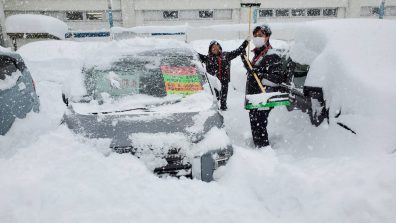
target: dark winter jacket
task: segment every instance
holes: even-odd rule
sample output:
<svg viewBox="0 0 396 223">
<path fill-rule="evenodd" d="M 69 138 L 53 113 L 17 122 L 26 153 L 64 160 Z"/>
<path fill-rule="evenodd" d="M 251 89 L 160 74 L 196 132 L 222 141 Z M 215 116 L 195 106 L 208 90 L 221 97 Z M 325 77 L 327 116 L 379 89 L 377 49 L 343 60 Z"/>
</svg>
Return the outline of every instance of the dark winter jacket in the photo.
<svg viewBox="0 0 396 223">
<path fill-rule="evenodd" d="M 251 62 L 253 66 L 253 68 L 259 79 L 263 82 L 263 86 L 265 87 L 266 92 L 271 92 L 278 91 L 279 87 L 276 85 L 286 81 L 285 78 L 286 78 L 283 71 L 281 57 L 277 53 L 272 47 L 263 55 L 262 54 L 266 47 L 264 45 L 263 47 L 254 49 L 254 56 Z M 246 88 L 246 94 L 257 94 L 262 93 L 260 88 L 253 75 L 249 73 L 247 77 Z M 253 61 L 257 61 L 254 64 Z"/>
<path fill-rule="evenodd" d="M 218 44 L 218 43 L 214 41 L 210 44 L 208 52 L 208 55 L 205 55 L 199 54 L 199 58 L 201 62 L 205 63 L 207 72 L 212 75 L 217 77 L 221 82 L 230 82 L 230 70 L 231 60 L 232 60 L 243 53 L 249 42 L 245 40 L 239 48 L 233 51 L 229 52 L 222 52 L 222 49 L 220 45 L 220 55 L 213 55 L 211 52 L 211 48 L 214 44 Z"/>
</svg>

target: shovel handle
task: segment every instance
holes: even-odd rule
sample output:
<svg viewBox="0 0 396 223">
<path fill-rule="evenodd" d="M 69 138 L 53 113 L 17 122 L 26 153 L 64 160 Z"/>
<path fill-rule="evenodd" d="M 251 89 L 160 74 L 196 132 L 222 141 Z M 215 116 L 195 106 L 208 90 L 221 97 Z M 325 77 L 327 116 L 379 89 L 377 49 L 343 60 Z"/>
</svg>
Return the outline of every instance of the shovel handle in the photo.
<svg viewBox="0 0 396 223">
<path fill-rule="evenodd" d="M 252 71 L 253 69 L 253 68 L 251 64 L 246 55 L 242 55 L 245 60 L 247 65 L 248 65 L 250 70 L 251 70 L 256 81 L 258 85 L 262 92 L 262 93 L 266 93 L 265 90 L 265 89 L 261 82 L 256 73 Z"/>
</svg>

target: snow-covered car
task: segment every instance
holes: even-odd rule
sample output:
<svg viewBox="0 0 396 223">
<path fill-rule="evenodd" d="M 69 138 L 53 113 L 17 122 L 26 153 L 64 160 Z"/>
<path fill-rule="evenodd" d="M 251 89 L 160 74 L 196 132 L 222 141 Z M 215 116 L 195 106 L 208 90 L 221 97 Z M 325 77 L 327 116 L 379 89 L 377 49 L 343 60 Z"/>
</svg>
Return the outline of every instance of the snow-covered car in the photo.
<svg viewBox="0 0 396 223">
<path fill-rule="evenodd" d="M 284 71 L 287 77 L 287 82 L 281 84 L 281 85 L 286 93 L 287 91 L 290 103 L 287 107 L 289 111 L 297 109 L 301 110 L 309 115 L 311 124 L 318 126 L 324 121 L 329 118 L 328 115 L 328 109 L 326 106 L 326 101 L 324 100 L 323 89 L 322 87 L 314 86 L 306 82 L 309 71 L 310 66 L 305 64 L 301 64 L 294 61 L 288 55 L 283 58 L 284 60 Z"/>
<path fill-rule="evenodd" d="M 5 135 L 12 126 L 16 118 L 22 119 L 25 118 L 30 111 L 39 112 L 39 105 L 40 107 L 39 99 L 36 93 L 33 79 L 22 58 L 19 54 L 0 50 L 0 135 Z"/>
<path fill-rule="evenodd" d="M 99 65 L 85 66 L 82 73 L 86 94 L 80 97 L 76 97 L 67 92 L 63 94 L 63 99 L 69 108 L 64 116 L 64 121 L 74 132 L 90 138 L 110 139 L 110 149 L 120 153 L 131 153 L 143 160 L 148 167 L 156 173 L 160 175 L 187 176 L 197 178 L 207 182 L 213 180 L 214 170 L 225 164 L 232 155 L 233 151 L 230 141 L 225 131 L 222 116 L 218 111 L 209 85 L 202 67 L 197 61 L 195 53 L 187 47 L 179 48 L 151 49 L 147 48 L 138 52 L 120 56 L 112 61 L 108 66 Z"/>
</svg>

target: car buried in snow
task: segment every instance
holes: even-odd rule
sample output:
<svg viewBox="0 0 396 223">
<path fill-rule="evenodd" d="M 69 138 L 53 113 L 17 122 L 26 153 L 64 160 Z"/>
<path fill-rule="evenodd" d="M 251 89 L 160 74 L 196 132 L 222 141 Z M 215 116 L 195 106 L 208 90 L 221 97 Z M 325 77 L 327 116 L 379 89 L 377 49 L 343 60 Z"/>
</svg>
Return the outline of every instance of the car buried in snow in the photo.
<svg viewBox="0 0 396 223">
<path fill-rule="evenodd" d="M 1 49 L 0 54 L 0 135 L 5 135 L 12 126 L 16 118 L 23 119 L 30 111 L 39 112 L 39 108 L 40 104 L 39 99 L 36 93 L 33 79 L 22 58 L 18 53 L 3 51 Z"/>
<path fill-rule="evenodd" d="M 63 100 L 68 108 L 63 118 L 63 122 L 74 132 L 90 138 L 110 139 L 110 149 L 119 153 L 131 153 L 139 158 L 155 173 L 159 175 L 186 176 L 200 179 L 207 182 L 212 181 L 214 171 L 225 163 L 233 155 L 233 150 L 225 130 L 222 116 L 218 111 L 207 77 L 194 52 L 187 47 L 181 48 L 145 49 L 133 54 L 123 55 L 114 60 L 106 67 L 94 65 L 83 69 L 82 76 L 85 95 L 76 96 L 65 90 L 62 95 Z"/>
</svg>

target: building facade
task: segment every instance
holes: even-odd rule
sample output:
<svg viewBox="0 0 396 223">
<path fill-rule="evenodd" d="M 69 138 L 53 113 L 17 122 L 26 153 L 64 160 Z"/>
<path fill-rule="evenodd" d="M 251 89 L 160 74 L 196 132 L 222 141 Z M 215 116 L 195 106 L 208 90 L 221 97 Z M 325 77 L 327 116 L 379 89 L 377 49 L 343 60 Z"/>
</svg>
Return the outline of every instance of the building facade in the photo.
<svg viewBox="0 0 396 223">
<path fill-rule="evenodd" d="M 378 18 L 379 12 L 379 0 L 333 0 L 329 1 L 321 0 L 259 0 L 255 1 L 241 0 L 118 0 L 3 0 L 4 11 L 5 17 L 16 14 L 42 14 L 55 17 L 67 23 L 71 31 L 96 31 L 109 29 L 108 3 L 111 2 L 114 26 L 129 27 L 155 25 L 174 25 L 187 24 L 197 26 L 224 24 L 248 23 L 248 8 L 241 8 L 240 3 L 251 2 L 261 3 L 261 7 L 253 11 L 257 22 L 296 22 L 323 19 L 340 18 Z M 396 19 L 396 0 L 386 0 L 385 9 L 385 19 Z"/>
</svg>

